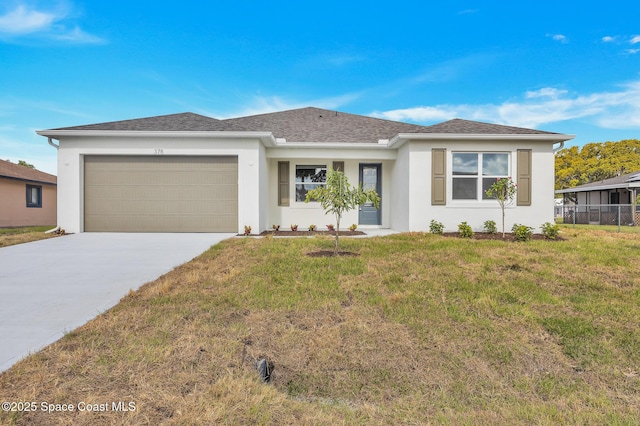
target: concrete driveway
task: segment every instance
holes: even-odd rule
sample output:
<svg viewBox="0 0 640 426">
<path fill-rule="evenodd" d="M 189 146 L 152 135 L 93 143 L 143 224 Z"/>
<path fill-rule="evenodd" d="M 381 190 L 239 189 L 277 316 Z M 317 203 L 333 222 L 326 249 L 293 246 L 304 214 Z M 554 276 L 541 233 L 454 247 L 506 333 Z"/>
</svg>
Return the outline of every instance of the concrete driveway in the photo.
<svg viewBox="0 0 640 426">
<path fill-rule="evenodd" d="M 82 233 L 8 247 L 0 248 L 0 372 L 4 371 L 28 354 L 39 350 L 113 306 L 131 289 L 136 290 L 143 284 L 152 280 L 199 255 L 210 247 L 235 234 L 166 234 L 144 233 Z"/>
</svg>

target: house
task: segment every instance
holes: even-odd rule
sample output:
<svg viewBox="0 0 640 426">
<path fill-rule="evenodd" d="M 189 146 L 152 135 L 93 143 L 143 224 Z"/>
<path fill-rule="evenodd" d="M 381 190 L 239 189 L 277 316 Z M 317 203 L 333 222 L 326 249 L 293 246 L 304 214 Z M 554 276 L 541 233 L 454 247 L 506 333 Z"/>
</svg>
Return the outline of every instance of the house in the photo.
<svg viewBox="0 0 640 426">
<path fill-rule="evenodd" d="M 251 226 L 254 232 L 270 229 L 273 223 L 287 228 L 291 224 L 324 226 L 334 221 L 333 217 L 327 217 L 317 202 L 304 203 L 306 191 L 324 184 L 327 168 L 343 170 L 351 183 L 376 189 L 382 199 L 379 211 L 368 205 L 345 214 L 341 223 L 406 231 L 428 231 L 431 219 L 442 222 L 446 229 L 455 230 L 463 220 L 479 231 L 486 220 L 500 221 L 501 213 L 497 201 L 485 198 L 484 191 L 499 177 L 513 177 L 519 187 L 516 200 L 507 213 L 508 227 L 515 222 L 535 226 L 553 220 L 554 192 L 554 162 L 553 145 L 571 139 L 570 135 L 456 119 L 431 126 L 422 126 L 310 107 L 286 111 L 221 120 L 188 113 L 37 131 L 58 149 L 59 207 L 57 223 L 69 232 L 106 231 L 143 232 L 242 232 L 245 226 Z"/>
<path fill-rule="evenodd" d="M 12 163 L 8 161 L 0 160 L 0 227 L 10 227 L 52 225 L 56 225 L 57 197 L 57 177 L 25 166 Z"/>
<path fill-rule="evenodd" d="M 592 182 L 574 187 L 555 191 L 557 194 L 563 194 L 565 207 L 563 216 L 565 223 L 590 224 L 605 224 L 609 225 L 620 224 L 627 225 L 640 223 L 640 213 L 634 211 L 635 201 L 640 194 L 640 171 L 634 172 L 599 181 Z"/>
</svg>

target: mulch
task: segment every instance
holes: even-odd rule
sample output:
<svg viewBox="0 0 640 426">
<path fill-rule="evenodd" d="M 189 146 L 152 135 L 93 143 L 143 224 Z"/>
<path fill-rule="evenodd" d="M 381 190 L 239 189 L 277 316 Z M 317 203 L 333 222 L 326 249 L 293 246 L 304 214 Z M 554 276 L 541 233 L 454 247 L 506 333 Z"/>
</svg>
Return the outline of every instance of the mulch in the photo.
<svg viewBox="0 0 640 426">
<path fill-rule="evenodd" d="M 475 232 L 471 239 L 478 240 L 487 240 L 506 241 L 510 241 L 515 242 L 515 234 L 511 233 L 505 233 L 504 239 L 501 232 L 493 234 L 486 233 L 480 232 Z M 549 239 L 545 238 L 542 234 L 531 234 L 531 240 L 563 241 L 565 239 L 559 236 L 554 240 Z M 459 232 L 449 232 L 442 234 L 442 236 L 452 238 L 462 238 Z"/>
<path fill-rule="evenodd" d="M 287 230 L 280 230 L 276 231 L 272 230 L 266 230 L 259 234 L 259 236 L 263 236 L 270 235 L 284 237 L 309 236 L 323 235 L 334 236 L 336 231 L 330 231 L 318 230 L 314 231 L 302 230 L 295 231 Z M 364 232 L 356 230 L 357 231 L 346 231 L 344 230 L 339 232 L 339 236 L 353 236 L 366 235 Z M 242 236 L 244 234 L 237 234 Z"/>
</svg>

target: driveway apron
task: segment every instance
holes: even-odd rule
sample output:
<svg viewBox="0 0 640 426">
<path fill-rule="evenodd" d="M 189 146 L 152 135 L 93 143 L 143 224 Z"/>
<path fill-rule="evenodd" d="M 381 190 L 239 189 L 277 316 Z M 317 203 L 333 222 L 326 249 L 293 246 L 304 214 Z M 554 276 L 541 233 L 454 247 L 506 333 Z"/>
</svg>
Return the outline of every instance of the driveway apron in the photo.
<svg viewBox="0 0 640 426">
<path fill-rule="evenodd" d="M 235 234 L 190 233 L 172 234 L 142 233 L 80 233 L 35 242 L 0 248 L 0 372 L 5 371 L 25 356 L 39 350 L 117 304 L 131 289 L 135 290 L 145 283 L 151 281 L 199 255 L 213 245 Z"/>
</svg>

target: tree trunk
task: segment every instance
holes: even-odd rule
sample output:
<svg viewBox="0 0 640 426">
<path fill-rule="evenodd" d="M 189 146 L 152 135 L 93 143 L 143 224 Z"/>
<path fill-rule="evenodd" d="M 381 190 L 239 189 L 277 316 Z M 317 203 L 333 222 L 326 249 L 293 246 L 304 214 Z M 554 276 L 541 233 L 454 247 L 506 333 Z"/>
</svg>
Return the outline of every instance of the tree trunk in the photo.
<svg viewBox="0 0 640 426">
<path fill-rule="evenodd" d="M 337 256 L 338 256 L 339 238 L 340 220 L 340 216 L 336 216 L 336 221 L 337 223 L 335 231 L 335 240 L 334 255 Z"/>
</svg>

